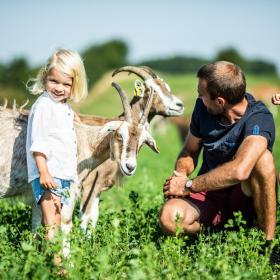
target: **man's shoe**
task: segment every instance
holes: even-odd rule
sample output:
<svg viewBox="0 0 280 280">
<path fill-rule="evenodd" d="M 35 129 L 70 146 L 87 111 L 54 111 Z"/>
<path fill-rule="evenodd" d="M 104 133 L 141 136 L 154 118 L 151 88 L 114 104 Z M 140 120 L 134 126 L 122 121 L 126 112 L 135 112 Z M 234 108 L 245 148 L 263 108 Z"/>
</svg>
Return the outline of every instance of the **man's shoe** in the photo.
<svg viewBox="0 0 280 280">
<path fill-rule="evenodd" d="M 270 264 L 273 265 L 280 265 L 280 251 L 278 246 L 273 246 L 271 240 L 266 240 L 265 244 L 262 245 L 259 251 L 259 254 L 264 255 L 267 253 L 271 254 L 269 256 Z"/>
<path fill-rule="evenodd" d="M 280 256 L 279 247 L 272 247 L 270 255 L 270 264 L 273 265 L 280 265 Z"/>
</svg>

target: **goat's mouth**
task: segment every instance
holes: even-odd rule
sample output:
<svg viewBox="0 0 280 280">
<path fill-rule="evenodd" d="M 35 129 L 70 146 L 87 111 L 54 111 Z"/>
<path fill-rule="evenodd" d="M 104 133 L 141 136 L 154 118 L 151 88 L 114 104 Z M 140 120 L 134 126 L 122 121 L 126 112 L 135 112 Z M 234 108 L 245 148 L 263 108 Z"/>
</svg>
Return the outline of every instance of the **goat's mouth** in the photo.
<svg viewBox="0 0 280 280">
<path fill-rule="evenodd" d="M 177 116 L 182 115 L 184 111 L 184 107 L 179 107 L 175 108 L 177 107 L 171 108 L 169 106 L 168 110 L 168 114 L 171 116 Z"/>
<path fill-rule="evenodd" d="M 122 166 L 120 163 L 119 167 L 122 174 L 122 175 L 127 176 L 131 176 L 135 173 L 136 169 L 135 167 L 132 171 L 130 171 L 127 169 L 122 167 Z"/>
</svg>

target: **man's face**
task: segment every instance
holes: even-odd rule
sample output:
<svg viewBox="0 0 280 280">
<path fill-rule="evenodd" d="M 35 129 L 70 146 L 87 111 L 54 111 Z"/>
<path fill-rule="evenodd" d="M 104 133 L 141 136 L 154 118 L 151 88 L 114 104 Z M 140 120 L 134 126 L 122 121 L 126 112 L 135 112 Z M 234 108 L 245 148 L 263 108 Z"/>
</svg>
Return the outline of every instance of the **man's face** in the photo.
<svg viewBox="0 0 280 280">
<path fill-rule="evenodd" d="M 214 115 L 218 115 L 223 113 L 224 109 L 222 105 L 219 101 L 219 98 L 213 99 L 212 100 L 207 90 L 207 81 L 203 79 L 199 79 L 198 86 L 198 97 L 202 99 L 203 102 L 209 113 Z"/>
</svg>

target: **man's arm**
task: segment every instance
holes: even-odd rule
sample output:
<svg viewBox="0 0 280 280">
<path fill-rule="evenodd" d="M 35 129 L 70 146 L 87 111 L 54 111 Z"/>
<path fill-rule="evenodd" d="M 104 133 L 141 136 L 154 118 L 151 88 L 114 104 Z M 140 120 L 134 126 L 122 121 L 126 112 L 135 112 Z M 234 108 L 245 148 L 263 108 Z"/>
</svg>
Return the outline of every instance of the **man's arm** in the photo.
<svg viewBox="0 0 280 280">
<path fill-rule="evenodd" d="M 193 179 L 191 191 L 195 192 L 219 190 L 238 183 L 247 179 L 250 175 L 255 165 L 267 148 L 267 141 L 265 137 L 261 136 L 249 135 L 251 136 L 246 137 L 242 143 L 237 151 L 235 158 L 231 161 L 224 164 L 208 172 Z M 188 178 L 184 176 L 180 176 L 180 181 L 171 179 L 169 183 L 165 185 L 164 192 L 165 197 L 172 196 L 186 196 L 185 185 L 188 179 Z"/>
<path fill-rule="evenodd" d="M 201 139 L 196 137 L 190 132 L 189 132 L 186 138 L 186 140 L 182 149 L 177 159 L 175 166 L 175 171 L 183 175 L 185 175 L 189 176 L 194 170 L 197 164 L 199 154 L 201 150 L 202 145 L 202 141 Z"/>
<path fill-rule="evenodd" d="M 218 190 L 236 184 L 249 178 L 250 175 L 254 167 L 259 159 L 267 149 L 267 139 L 262 136 L 250 135 L 244 139 L 242 143 L 237 151 L 235 158 L 231 161 L 224 164 L 204 174 L 197 177 L 193 180 L 192 190 L 196 192 L 214 190 Z"/>
<path fill-rule="evenodd" d="M 173 175 L 167 179 L 163 187 L 164 196 L 166 197 L 166 191 L 173 190 L 177 193 L 175 194 L 170 194 L 170 196 L 184 196 L 188 194 L 185 191 L 184 187 L 189 175 L 193 172 L 197 164 L 199 154 L 201 150 L 202 144 L 202 139 L 196 137 L 189 132 L 183 147 L 180 153 L 176 162 L 175 169 Z"/>
</svg>

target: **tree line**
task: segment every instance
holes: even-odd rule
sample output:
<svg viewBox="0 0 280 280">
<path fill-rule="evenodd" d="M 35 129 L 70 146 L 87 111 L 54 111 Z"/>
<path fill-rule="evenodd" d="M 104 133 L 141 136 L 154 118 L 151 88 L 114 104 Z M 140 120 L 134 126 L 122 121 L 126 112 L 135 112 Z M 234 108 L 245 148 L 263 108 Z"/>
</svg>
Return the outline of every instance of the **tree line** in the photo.
<svg viewBox="0 0 280 280">
<path fill-rule="evenodd" d="M 248 73 L 258 75 L 277 75 L 277 69 L 275 64 L 271 62 L 266 61 L 262 59 L 247 59 L 239 53 L 236 49 L 232 48 L 225 48 L 227 49 L 220 50 L 217 54 L 213 59 L 205 59 L 194 57 L 180 56 L 176 56 L 168 58 L 151 60 L 143 61 L 142 64 L 150 67 L 156 69 L 166 72 L 177 73 L 196 73 L 199 68 L 203 65 L 210 62 L 220 60 L 225 60 L 236 64 L 240 66 L 243 71 L 247 74 Z"/>
<path fill-rule="evenodd" d="M 238 64 L 246 73 L 259 74 L 277 75 L 277 70 L 274 63 L 260 59 L 247 59 L 240 54 L 235 48 L 228 48 L 219 51 L 213 59 L 206 59 L 195 57 L 181 56 L 177 56 L 161 59 L 148 60 L 137 63 L 137 65 L 147 65 L 158 71 L 173 73 L 195 73 L 202 65 L 214 60 L 226 60 Z M 127 44 L 123 41 L 119 40 L 112 40 L 102 44 L 90 46 L 81 52 L 84 62 L 88 77 L 89 87 L 97 81 L 107 71 L 126 65 L 130 64 L 128 58 L 128 53 L 129 49 Z M 32 67 L 25 58 L 21 57 L 13 60 L 5 64 L 0 63 L 0 88 L 10 87 L 22 90 L 26 90 L 26 84 L 29 79 L 35 77 L 39 67 Z"/>
</svg>

